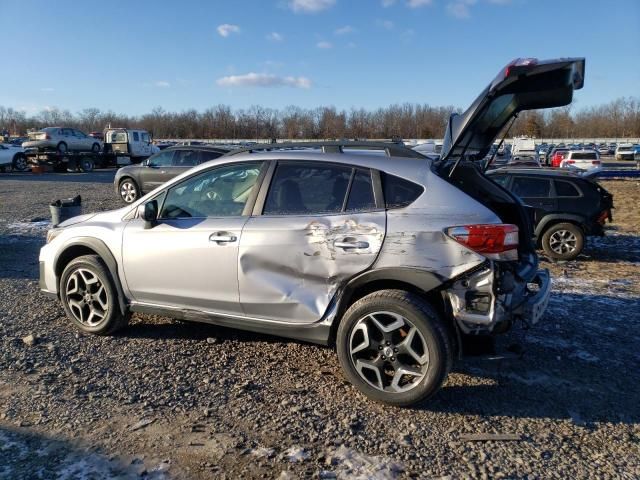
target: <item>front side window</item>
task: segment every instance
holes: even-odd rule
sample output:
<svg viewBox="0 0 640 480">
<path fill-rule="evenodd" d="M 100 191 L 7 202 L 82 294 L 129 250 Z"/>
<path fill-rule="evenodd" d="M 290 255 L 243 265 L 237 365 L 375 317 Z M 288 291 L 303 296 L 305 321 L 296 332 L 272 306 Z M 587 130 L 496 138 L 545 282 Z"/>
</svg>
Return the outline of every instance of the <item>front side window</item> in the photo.
<svg viewBox="0 0 640 480">
<path fill-rule="evenodd" d="M 260 173 L 261 162 L 252 162 L 221 167 L 206 171 L 190 178 L 169 189 L 159 217 L 165 219 L 238 216 L 242 215 L 243 210 Z"/>
<path fill-rule="evenodd" d="M 150 138 L 148 133 L 144 132 L 141 132 L 141 140 L 146 143 L 148 143 L 150 142 Z"/>
<path fill-rule="evenodd" d="M 551 181 L 547 179 L 524 177 L 515 177 L 513 181 L 511 192 L 518 196 L 525 198 L 540 198 L 549 197 Z"/>
<path fill-rule="evenodd" d="M 172 166 L 172 161 L 175 151 L 165 151 L 149 158 L 148 165 L 152 167 L 165 167 Z"/>
<path fill-rule="evenodd" d="M 333 165 L 315 164 L 280 164 L 277 168 L 270 186 L 263 213 L 267 215 L 285 215 L 308 214 L 337 213 L 342 211 L 350 177 L 353 168 Z"/>
<path fill-rule="evenodd" d="M 139 133 L 134 131 L 133 134 L 133 140 L 136 142 L 140 141 L 139 140 Z"/>
<path fill-rule="evenodd" d="M 198 152 L 191 150 L 178 150 L 175 154 L 173 158 L 173 165 L 179 167 L 189 167 L 194 166 L 198 164 Z"/>
<path fill-rule="evenodd" d="M 82 131 L 76 130 L 74 131 L 75 135 L 80 138 L 86 138 L 87 136 Z"/>
</svg>

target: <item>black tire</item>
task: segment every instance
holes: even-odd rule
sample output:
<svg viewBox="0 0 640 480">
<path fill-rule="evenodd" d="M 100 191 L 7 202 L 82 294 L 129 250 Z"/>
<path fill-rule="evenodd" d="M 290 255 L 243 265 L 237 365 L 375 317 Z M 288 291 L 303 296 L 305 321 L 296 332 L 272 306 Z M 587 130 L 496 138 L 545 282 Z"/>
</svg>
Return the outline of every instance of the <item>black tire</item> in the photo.
<svg viewBox="0 0 640 480">
<path fill-rule="evenodd" d="M 140 198 L 140 190 L 137 184 L 133 179 L 129 177 L 125 177 L 119 182 L 118 189 L 121 198 L 126 204 L 130 204 L 134 202 Z"/>
<path fill-rule="evenodd" d="M 98 255 L 86 255 L 75 258 L 65 268 L 61 277 L 59 286 L 60 298 L 67 317 L 78 329 L 86 333 L 101 335 L 109 335 L 126 326 L 130 316 L 121 314 L 116 289 L 111 274 Z M 81 308 L 78 303 L 80 297 L 85 297 L 79 287 L 78 293 L 72 292 L 74 286 L 78 287 L 77 279 L 87 275 L 88 271 L 98 282 L 90 284 L 85 283 L 87 293 L 95 296 L 96 300 L 91 301 L 95 305 L 99 297 L 98 309 L 103 311 L 103 316 L 96 322 L 92 322 L 92 306 L 85 303 Z M 103 309 L 100 302 L 104 302 L 107 306 Z M 88 321 L 83 322 L 82 318 Z"/>
<path fill-rule="evenodd" d="M 100 145 L 98 143 L 94 143 L 92 146 L 91 151 L 95 154 L 99 154 L 100 152 Z"/>
<path fill-rule="evenodd" d="M 94 162 L 92 158 L 81 158 L 78 163 L 80 171 L 87 173 L 93 171 L 94 167 Z"/>
<path fill-rule="evenodd" d="M 553 259 L 566 261 L 575 259 L 582 251 L 584 246 L 584 231 L 578 226 L 571 223 L 557 223 L 548 228 L 542 236 L 541 244 L 544 251 L 547 256 Z"/>
<path fill-rule="evenodd" d="M 68 147 L 66 143 L 64 142 L 60 142 L 56 147 L 56 151 L 58 154 L 59 155 L 65 155 L 68 151 Z"/>
<path fill-rule="evenodd" d="M 26 156 L 22 154 L 16 154 L 13 159 L 12 164 L 12 168 L 18 171 L 24 171 L 28 169 L 28 162 Z"/>
<path fill-rule="evenodd" d="M 448 330 L 437 312 L 423 299 L 417 295 L 403 290 L 381 290 L 363 297 L 350 306 L 342 318 L 337 331 L 336 346 L 339 360 L 347 379 L 357 388 L 369 398 L 382 403 L 403 407 L 412 405 L 433 395 L 445 381 L 453 363 L 453 351 L 452 340 Z M 386 390 L 393 385 L 385 386 L 384 381 L 380 382 L 382 389 L 373 385 L 358 372 L 352 354 L 352 342 L 358 333 L 356 328 L 372 313 L 385 315 L 384 311 L 400 316 L 406 321 L 405 326 L 407 330 L 414 325 L 421 336 L 420 341 L 424 344 L 428 359 L 424 368 L 421 379 L 412 382 L 407 391 L 394 392 Z M 376 348 L 369 349 L 372 355 L 378 355 L 375 361 L 382 361 L 386 358 L 384 354 L 387 348 L 376 347 L 380 352 L 376 354 Z M 385 365 L 381 372 L 386 375 L 389 370 L 396 372 L 392 365 Z M 407 332 L 402 336 L 402 328 L 398 328 L 401 338 L 408 338 Z M 399 350 L 392 347 L 401 345 L 392 342 L 390 352 Z M 367 344 L 372 344 L 373 340 L 367 340 Z M 396 359 L 400 361 L 401 351 Z"/>
</svg>

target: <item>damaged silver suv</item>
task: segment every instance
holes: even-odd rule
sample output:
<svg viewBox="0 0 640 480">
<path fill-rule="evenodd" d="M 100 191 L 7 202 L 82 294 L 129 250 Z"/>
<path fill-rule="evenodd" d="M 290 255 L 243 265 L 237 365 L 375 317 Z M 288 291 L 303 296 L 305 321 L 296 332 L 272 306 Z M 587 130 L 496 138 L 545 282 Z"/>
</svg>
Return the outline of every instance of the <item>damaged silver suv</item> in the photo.
<svg viewBox="0 0 640 480">
<path fill-rule="evenodd" d="M 539 271 L 528 210 L 517 198 L 485 176 L 482 162 L 498 134 L 520 110 L 564 106 L 572 101 L 573 90 L 583 86 L 584 59 L 541 61 L 526 59 L 510 63 L 463 114 L 451 116 L 440 157 L 434 160 L 402 146 L 386 143 L 346 142 L 271 145 L 231 153 L 191 169 L 123 209 L 73 218 L 50 231 L 40 254 L 40 284 L 42 291 L 59 298 L 71 323 L 83 331 L 105 335 L 125 326 L 132 312 L 150 313 L 277 335 L 334 346 L 347 378 L 371 399 L 406 407 L 435 393 L 446 378 L 456 354 L 460 353 L 462 335 L 505 333 L 516 321 L 534 325 L 545 312 L 550 290 L 548 271 Z"/>
</svg>

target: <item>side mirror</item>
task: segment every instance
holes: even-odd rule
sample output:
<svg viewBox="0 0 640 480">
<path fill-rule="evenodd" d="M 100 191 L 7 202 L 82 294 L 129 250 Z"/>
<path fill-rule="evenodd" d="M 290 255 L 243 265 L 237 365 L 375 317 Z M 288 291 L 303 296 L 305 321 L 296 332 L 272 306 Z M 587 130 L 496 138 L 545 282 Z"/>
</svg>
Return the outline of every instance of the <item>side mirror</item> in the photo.
<svg viewBox="0 0 640 480">
<path fill-rule="evenodd" d="M 144 228 L 147 229 L 153 228 L 157 225 L 158 209 L 158 204 L 156 200 L 148 201 L 144 206 L 142 217 L 145 223 Z"/>
</svg>

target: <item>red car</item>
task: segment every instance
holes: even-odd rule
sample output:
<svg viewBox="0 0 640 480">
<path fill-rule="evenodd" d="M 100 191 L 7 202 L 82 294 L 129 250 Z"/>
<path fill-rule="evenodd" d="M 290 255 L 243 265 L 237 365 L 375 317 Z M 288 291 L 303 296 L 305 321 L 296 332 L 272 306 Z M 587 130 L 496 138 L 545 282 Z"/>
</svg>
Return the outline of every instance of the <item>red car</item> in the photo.
<svg viewBox="0 0 640 480">
<path fill-rule="evenodd" d="M 562 161 L 568 153 L 570 149 L 554 149 L 554 150 L 551 155 L 550 164 L 551 168 L 559 168 Z"/>
</svg>

